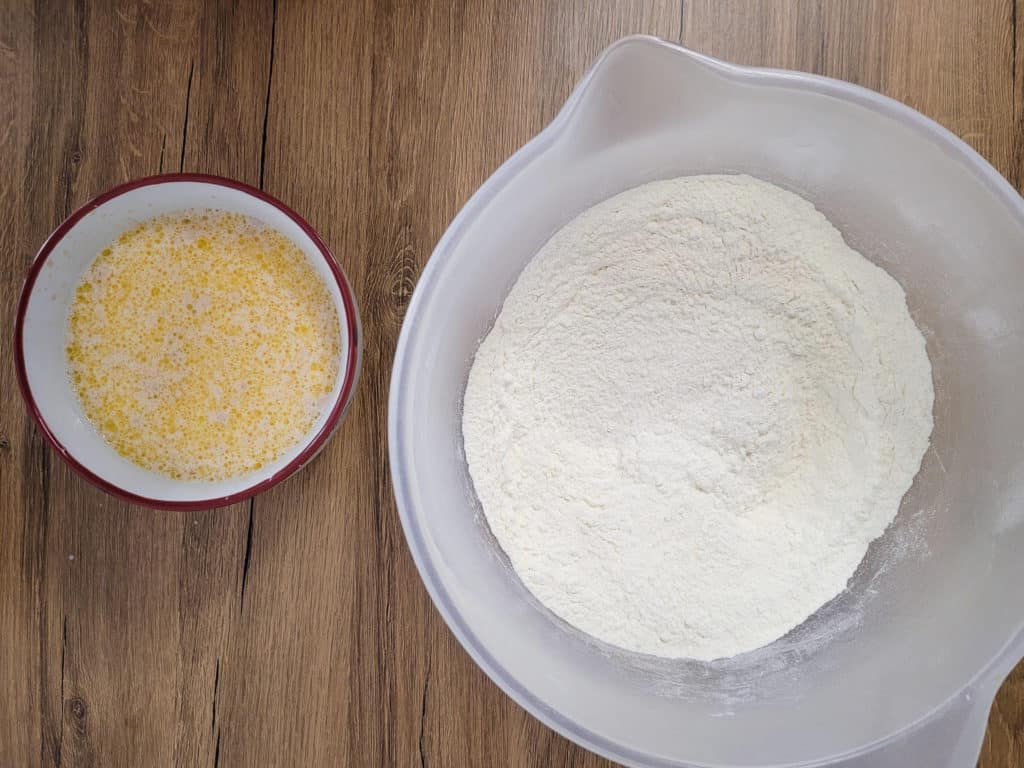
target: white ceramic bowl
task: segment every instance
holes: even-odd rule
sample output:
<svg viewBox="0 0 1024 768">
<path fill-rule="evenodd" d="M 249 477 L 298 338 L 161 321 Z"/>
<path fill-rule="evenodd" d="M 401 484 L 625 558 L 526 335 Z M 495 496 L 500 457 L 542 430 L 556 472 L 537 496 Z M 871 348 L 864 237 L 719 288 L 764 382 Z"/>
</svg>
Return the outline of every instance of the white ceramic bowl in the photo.
<svg viewBox="0 0 1024 768">
<path fill-rule="evenodd" d="M 436 606 L 469 654 L 500 687 L 543 722 L 586 747 L 631 766 L 967 766 L 975 764 L 994 691 L 1024 651 L 1024 415 L 1020 395 L 1024 364 L 1024 203 L 1002 177 L 962 141 L 912 109 L 862 88 L 815 76 L 732 66 L 651 38 L 621 40 L 603 54 L 550 125 L 495 172 L 455 218 L 423 272 L 403 324 L 390 388 L 389 447 L 396 498 L 409 546 Z M 655 178 L 742 171 L 798 192 L 819 206 L 855 248 L 890 272 L 905 288 L 911 313 L 926 335 L 936 385 L 935 430 L 919 474 L 888 531 L 873 546 L 846 590 L 790 634 L 761 650 L 709 664 L 628 654 L 585 637 L 540 606 L 516 578 L 482 517 L 462 452 L 461 402 L 472 357 L 523 266 L 556 230 L 596 202 Z"/>
<path fill-rule="evenodd" d="M 196 510 L 231 504 L 265 490 L 301 468 L 318 453 L 338 425 L 353 396 L 360 365 L 361 337 L 358 312 L 353 293 L 339 265 L 315 231 L 288 207 L 255 188 L 223 178 L 193 174 L 170 174 L 137 180 L 112 189 L 83 206 L 58 227 L 41 248 L 26 277 L 17 311 L 14 344 L 18 378 L 23 396 L 43 435 L 77 473 L 110 493 L 135 503 L 166 509 Z M 107 444 L 84 416 L 68 377 L 65 354 L 67 317 L 75 289 L 82 275 L 100 250 L 132 226 L 151 217 L 190 208 L 215 208 L 249 215 L 280 231 L 300 247 L 326 283 L 341 320 L 341 363 L 328 408 L 321 414 L 302 441 L 260 471 L 216 482 L 175 480 L 146 470 L 121 456 Z"/>
</svg>

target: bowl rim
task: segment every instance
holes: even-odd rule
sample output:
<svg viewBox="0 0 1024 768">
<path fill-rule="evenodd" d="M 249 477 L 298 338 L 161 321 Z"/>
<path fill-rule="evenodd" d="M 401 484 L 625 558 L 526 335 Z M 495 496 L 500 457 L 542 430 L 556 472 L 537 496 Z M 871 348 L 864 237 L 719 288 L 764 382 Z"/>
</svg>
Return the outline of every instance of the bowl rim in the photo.
<svg viewBox="0 0 1024 768">
<path fill-rule="evenodd" d="M 360 369 L 362 341 L 358 309 L 351 285 L 330 249 L 310 224 L 287 205 L 257 188 L 229 178 L 199 173 L 164 173 L 132 180 L 113 187 L 91 199 L 73 212 L 50 234 L 38 251 L 28 270 L 19 295 L 14 327 L 14 359 L 19 389 L 29 412 L 45 440 L 76 474 L 118 499 L 150 508 L 171 511 L 200 511 L 229 505 L 246 500 L 276 485 L 299 470 L 319 452 L 339 424 L 352 400 Z M 255 475 L 255 482 L 232 494 L 190 500 L 169 500 L 149 497 L 127 490 L 86 468 L 56 436 L 43 416 L 28 381 L 23 335 L 28 305 L 40 272 L 50 255 L 68 233 L 88 214 L 114 199 L 142 188 L 179 182 L 189 182 L 223 187 L 244 193 L 276 208 L 296 224 L 310 240 L 326 263 L 340 292 L 349 343 L 342 386 L 325 422 L 320 429 L 288 464 L 270 476 Z"/>
<path fill-rule="evenodd" d="M 408 443 L 403 442 L 408 382 L 407 357 L 420 307 L 445 266 L 445 258 L 462 238 L 465 228 L 520 171 L 564 133 L 592 85 L 594 76 L 617 50 L 635 45 L 665 49 L 730 81 L 749 85 L 778 86 L 839 99 L 900 122 L 936 144 L 952 159 L 968 168 L 998 201 L 1024 221 L 1024 199 L 990 163 L 956 134 L 905 103 L 857 84 L 822 75 L 770 67 L 739 65 L 710 56 L 652 35 L 636 34 L 619 38 L 602 50 L 583 74 L 555 116 L 536 134 L 509 156 L 480 185 L 451 220 L 422 271 L 405 314 L 394 357 L 388 404 L 388 439 L 392 484 L 400 519 L 413 561 L 436 610 L 470 658 L 508 697 L 549 728 L 598 755 L 629 765 L 711 768 L 710 764 L 678 761 L 609 739 L 547 705 L 496 659 L 455 606 L 427 550 L 418 520 L 423 508 L 414 489 Z M 927 725 L 951 711 L 962 692 L 1002 681 L 1024 650 L 1024 620 L 986 664 L 965 681 L 960 690 L 901 727 L 870 741 L 831 755 L 776 765 L 772 768 L 820 768 L 838 762 L 855 759 L 886 748 L 921 731 Z M 981 694 L 978 705 L 987 709 L 992 699 Z"/>
</svg>

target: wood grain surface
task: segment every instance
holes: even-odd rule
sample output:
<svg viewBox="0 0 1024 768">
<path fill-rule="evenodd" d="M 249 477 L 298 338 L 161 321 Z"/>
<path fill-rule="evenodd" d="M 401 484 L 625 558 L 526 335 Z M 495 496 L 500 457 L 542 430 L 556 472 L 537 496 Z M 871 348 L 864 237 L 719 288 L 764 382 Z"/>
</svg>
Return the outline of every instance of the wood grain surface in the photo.
<svg viewBox="0 0 1024 768">
<path fill-rule="evenodd" d="M 903 100 L 962 135 L 1020 189 L 1024 176 L 1024 27 L 1013 1 L 770 0 L 566 0 L 447 2 L 260 0 L 229 2 L 14 1 L 0 4 L 0 467 L 0 766 L 455 766 L 595 766 L 608 764 L 544 728 L 510 701 L 470 662 L 431 606 L 405 546 L 391 492 L 384 435 L 390 367 L 401 319 L 422 266 L 452 216 L 501 161 L 545 125 L 600 49 L 621 35 L 644 31 L 732 61 L 814 71 L 856 82 Z M 366 335 L 363 374 L 354 406 L 341 430 L 314 465 L 253 502 L 204 513 L 157 513 L 123 505 L 76 478 L 42 442 L 15 393 L 10 331 L 22 275 L 45 236 L 81 203 L 117 182 L 172 169 L 218 173 L 257 185 L 302 212 L 332 247 L 358 292 Z M 981 763 L 984 768 L 1024 767 L 1024 666 L 1005 683 L 992 711 Z"/>
</svg>

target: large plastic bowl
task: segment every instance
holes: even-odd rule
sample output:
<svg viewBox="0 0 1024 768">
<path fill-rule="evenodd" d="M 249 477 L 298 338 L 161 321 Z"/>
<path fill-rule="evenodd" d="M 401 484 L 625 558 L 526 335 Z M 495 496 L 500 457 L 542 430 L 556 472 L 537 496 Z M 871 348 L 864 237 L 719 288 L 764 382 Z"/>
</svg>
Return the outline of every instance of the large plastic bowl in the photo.
<svg viewBox="0 0 1024 768">
<path fill-rule="evenodd" d="M 631 37 L 606 50 L 552 123 L 504 164 L 466 204 L 438 245 L 413 296 L 397 350 L 390 398 L 390 458 L 396 497 L 412 554 L 438 610 L 471 656 L 500 687 L 543 722 L 591 750 L 630 765 L 713 766 L 971 766 L 976 761 L 994 692 L 1024 651 L 1024 349 L 1024 203 L 1002 177 L 966 144 L 915 111 L 867 90 L 817 76 L 735 67 L 651 38 Z M 520 271 L 550 235 L 584 209 L 627 188 L 655 179 L 708 172 L 746 172 L 798 192 L 819 206 L 855 248 L 889 271 L 905 288 L 911 313 L 926 335 L 936 385 L 935 430 L 920 472 L 887 533 L 874 544 L 846 591 L 788 636 L 759 651 L 712 664 L 628 654 L 589 639 L 543 609 L 518 581 L 485 523 L 468 474 L 461 439 L 461 402 L 472 357 Z"/>
</svg>

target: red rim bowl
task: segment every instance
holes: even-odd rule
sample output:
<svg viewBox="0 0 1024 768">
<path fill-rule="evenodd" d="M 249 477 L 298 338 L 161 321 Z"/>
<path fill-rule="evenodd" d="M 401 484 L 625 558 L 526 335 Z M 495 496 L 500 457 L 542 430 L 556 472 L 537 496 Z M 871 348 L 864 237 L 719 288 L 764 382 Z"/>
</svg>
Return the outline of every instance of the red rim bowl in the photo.
<svg viewBox="0 0 1024 768">
<path fill-rule="evenodd" d="M 78 209 L 57 227 L 40 248 L 28 271 L 19 297 L 14 332 L 14 356 L 19 387 L 29 411 L 45 439 L 78 475 L 112 495 L 128 502 L 166 510 L 196 511 L 229 505 L 252 497 L 274 486 L 299 470 L 316 456 L 339 425 L 352 400 L 360 369 L 362 341 L 358 310 L 351 286 L 330 250 L 313 228 L 289 207 L 258 189 L 230 179 L 205 174 L 173 173 L 137 179 L 115 187 L 96 197 Z M 278 210 L 302 230 L 326 263 L 340 293 L 343 315 L 340 319 L 346 329 L 348 341 L 340 390 L 331 406 L 326 420 L 313 436 L 308 438 L 300 452 L 285 465 L 269 475 L 253 474 L 253 483 L 237 491 L 207 498 L 182 500 L 153 498 L 126 489 L 86 468 L 56 435 L 44 417 L 29 382 L 25 353 L 25 322 L 29 303 L 41 272 L 53 252 L 84 217 L 116 198 L 142 188 L 181 182 L 190 182 L 227 188 L 250 196 Z"/>
</svg>

